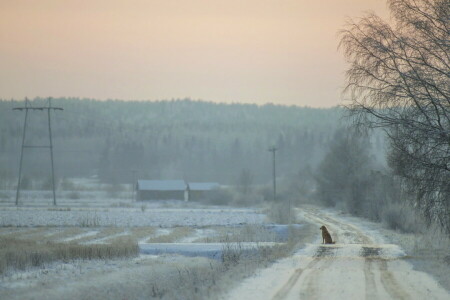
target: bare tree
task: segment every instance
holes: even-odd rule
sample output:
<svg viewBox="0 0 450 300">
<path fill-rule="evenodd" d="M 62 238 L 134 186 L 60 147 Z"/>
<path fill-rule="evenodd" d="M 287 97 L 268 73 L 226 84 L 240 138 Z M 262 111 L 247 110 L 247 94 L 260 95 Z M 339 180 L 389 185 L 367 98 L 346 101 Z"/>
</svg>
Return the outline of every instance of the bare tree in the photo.
<svg viewBox="0 0 450 300">
<path fill-rule="evenodd" d="M 340 46 L 350 66 L 347 72 L 347 86 L 345 91 L 350 97 L 350 102 L 347 106 L 357 125 L 384 128 L 389 136 L 391 148 L 389 159 L 391 165 L 396 173 L 405 178 L 406 186 L 415 192 L 414 206 L 424 213 L 429 221 L 437 221 L 450 234 L 450 67 L 450 0 L 388 0 L 393 22 L 392 26 L 374 14 L 369 14 L 356 22 L 351 21 L 342 32 Z"/>
<path fill-rule="evenodd" d="M 350 212 L 357 215 L 361 215 L 366 201 L 366 193 L 368 186 L 367 176 L 374 167 L 374 163 L 370 156 L 370 144 L 368 138 L 358 134 L 352 130 L 342 128 L 336 131 L 333 139 L 330 144 L 330 147 L 323 160 L 316 171 L 315 177 L 317 185 L 316 190 L 316 196 L 323 204 L 333 206 L 337 205 L 343 207 Z"/>
</svg>

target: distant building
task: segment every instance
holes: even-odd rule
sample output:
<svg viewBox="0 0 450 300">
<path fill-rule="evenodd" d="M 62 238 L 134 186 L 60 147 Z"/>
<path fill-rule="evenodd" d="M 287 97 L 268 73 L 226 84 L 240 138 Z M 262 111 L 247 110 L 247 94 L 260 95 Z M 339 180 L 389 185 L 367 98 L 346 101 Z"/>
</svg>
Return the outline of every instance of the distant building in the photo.
<svg viewBox="0 0 450 300">
<path fill-rule="evenodd" d="M 171 200 L 169 199 L 178 200 L 184 200 L 184 195 L 186 188 L 186 183 L 182 180 L 138 180 L 136 189 L 137 193 L 136 194 L 137 200 Z"/>
<path fill-rule="evenodd" d="M 183 180 L 138 180 L 136 187 L 136 198 L 138 201 L 151 200 L 185 200 L 183 201 L 201 200 L 209 196 L 221 186 L 217 183 L 207 182 L 198 182 L 188 183 Z"/>
</svg>

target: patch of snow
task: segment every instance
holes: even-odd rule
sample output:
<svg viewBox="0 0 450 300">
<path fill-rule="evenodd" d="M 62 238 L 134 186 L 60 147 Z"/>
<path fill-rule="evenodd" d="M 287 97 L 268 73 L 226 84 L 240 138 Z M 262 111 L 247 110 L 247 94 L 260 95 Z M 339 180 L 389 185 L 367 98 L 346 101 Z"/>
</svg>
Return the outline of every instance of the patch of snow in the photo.
<svg viewBox="0 0 450 300">
<path fill-rule="evenodd" d="M 199 239 L 210 237 L 217 235 L 217 231 L 213 229 L 205 229 L 201 228 L 199 229 L 195 229 L 195 232 L 191 235 L 184 237 L 178 241 L 176 242 L 181 243 L 191 243 Z"/>
<path fill-rule="evenodd" d="M 78 240 L 79 239 L 96 235 L 100 231 L 96 230 L 92 230 L 94 231 L 89 231 L 84 233 L 69 237 L 59 240 L 59 242 L 69 242 L 74 240 Z"/>
<path fill-rule="evenodd" d="M 173 230 L 174 229 L 166 228 L 158 228 L 153 234 L 143 238 L 138 241 L 139 245 L 141 243 L 146 243 L 149 239 L 158 237 L 166 235 L 169 235 Z"/>
<path fill-rule="evenodd" d="M 151 243 L 139 244 L 140 253 L 143 254 L 159 255 L 164 254 L 176 254 L 193 257 L 200 256 L 218 260 L 222 260 L 222 254 L 226 251 L 237 251 L 242 255 L 254 253 L 258 250 L 259 247 L 268 247 L 278 245 L 280 243 L 266 242 L 255 243 L 251 242 L 244 242 L 242 243 Z"/>
<path fill-rule="evenodd" d="M 81 244 L 89 245 L 92 244 L 107 244 L 107 241 L 121 236 L 129 235 L 130 233 L 129 231 L 125 231 L 123 232 L 111 235 L 101 238 L 92 240 L 82 243 Z"/>
</svg>

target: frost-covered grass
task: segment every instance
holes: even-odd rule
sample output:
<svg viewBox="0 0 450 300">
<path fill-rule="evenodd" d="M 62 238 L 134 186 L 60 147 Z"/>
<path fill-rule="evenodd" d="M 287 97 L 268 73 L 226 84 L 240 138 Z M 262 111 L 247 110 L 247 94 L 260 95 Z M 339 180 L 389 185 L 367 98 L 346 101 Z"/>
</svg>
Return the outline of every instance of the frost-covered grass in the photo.
<svg viewBox="0 0 450 300">
<path fill-rule="evenodd" d="M 29 253 L 33 247 L 39 263 L 20 263 L 27 260 L 26 255 L 20 255 L 20 260 L 8 254 L 4 256 L 5 260 L 13 260 L 19 263 L 9 263 L 9 267 L 21 269 L 31 266 L 38 266 L 52 261 L 59 260 L 65 256 L 47 254 L 56 251 L 61 254 L 62 249 L 80 249 L 84 251 L 91 245 L 90 249 L 109 249 L 105 245 L 136 245 L 140 242 L 153 243 L 190 243 L 203 238 L 209 243 L 218 242 L 223 243 L 228 250 L 238 250 L 240 242 L 276 242 L 280 240 L 275 233 L 260 225 L 245 225 L 241 226 L 221 227 L 220 226 L 197 228 L 187 226 L 170 228 L 142 227 L 88 227 L 35 227 L 28 228 L 6 227 L 0 228 L 0 235 L 3 246 L 0 248 L 7 252 L 18 245 L 28 245 L 28 249 L 24 253 Z M 257 250 L 262 250 L 265 256 L 267 252 L 262 246 Z M 73 256 L 77 258 L 83 259 L 85 255 Z M 100 253 L 93 257 L 99 258 Z"/>
<path fill-rule="evenodd" d="M 384 230 L 383 233 L 387 239 L 401 246 L 408 255 L 407 259 L 413 264 L 414 268 L 428 273 L 437 279 L 440 284 L 450 292 L 450 276 L 448 276 L 450 269 L 450 238 L 441 232 L 436 228 L 432 226 L 430 228 L 424 229 L 422 233 L 415 233 L 415 234 L 399 232 L 400 231 Z"/>
<path fill-rule="evenodd" d="M 30 267 L 38 267 L 50 262 L 57 261 L 64 261 L 76 259 L 85 259 L 89 260 L 96 259 L 109 259 L 119 257 L 129 257 L 136 256 L 139 250 L 137 244 L 130 241 L 120 243 L 106 244 L 83 245 L 71 243 L 41 243 L 35 240 L 27 240 L 9 237 L 0 237 L 0 275 L 8 270 L 24 270 Z"/>
<path fill-rule="evenodd" d="M 137 202 L 130 199 L 130 192 L 124 189 L 116 191 L 103 186 L 101 191 L 95 190 L 96 185 L 85 187 L 83 182 L 72 182 L 76 188 L 64 192 L 58 191 L 58 206 L 52 206 L 52 195 L 47 191 L 24 191 L 19 207 L 14 206 L 14 192 L 4 192 L 0 204 L 0 253 L 3 264 L 0 279 L 0 293 L 9 299 L 33 298 L 38 299 L 146 299 L 151 298 L 174 299 L 213 299 L 232 285 L 252 273 L 255 269 L 269 265 L 275 260 L 290 254 L 304 237 L 304 228 L 299 227 L 289 232 L 289 238 L 281 240 L 277 233 L 263 225 L 268 221 L 265 214 L 250 208 L 228 208 L 176 201 Z M 201 257 L 186 257 L 174 254 L 136 256 L 139 243 L 169 243 L 220 242 L 224 244 L 223 254 L 220 260 L 213 260 Z M 256 251 L 244 254 L 239 245 L 246 242 L 259 242 Z M 263 246 L 262 242 L 280 242 L 284 243 L 271 247 Z M 12 254 L 14 246 L 23 250 Z"/>
<path fill-rule="evenodd" d="M 74 237 L 98 231 L 96 235 L 91 234 L 84 239 L 76 239 L 67 243 L 59 243 L 69 248 L 78 241 L 94 240 L 101 236 L 105 236 L 122 231 L 128 232 L 129 238 L 134 240 L 151 235 L 157 235 L 160 230 L 166 233 L 159 236 L 171 236 L 171 240 L 186 239 L 191 236 L 196 237 L 203 234 L 219 235 L 224 232 L 230 241 L 225 241 L 226 250 L 221 260 L 212 260 L 200 257 L 186 257 L 175 255 L 166 255 L 152 256 L 142 255 L 138 258 L 124 260 L 105 257 L 99 257 L 88 262 L 84 259 L 66 259 L 57 264 L 46 262 L 39 268 L 28 267 L 26 272 L 11 273 L 4 275 L 0 290 L 11 299 L 33 298 L 38 299 L 60 299 L 63 294 L 65 299 L 146 299 L 150 298 L 173 299 L 213 299 L 244 278 L 251 275 L 257 268 L 266 267 L 279 258 L 284 257 L 298 247 L 297 243 L 305 239 L 305 228 L 299 228 L 291 232 L 287 243 L 274 247 L 259 247 L 249 255 L 244 255 L 239 246 L 239 239 L 273 240 L 274 235 L 268 236 L 265 228 L 258 225 L 246 225 L 237 230 L 228 231 L 217 226 L 197 228 L 160 228 L 150 227 L 120 228 L 80 228 L 71 232 L 72 228 L 0 228 L 0 237 L 19 234 L 20 238 L 33 240 L 24 242 L 33 245 L 39 244 L 36 240 L 42 240 L 43 246 L 54 239 L 63 237 L 70 238 L 70 232 Z M 97 249 L 108 249 L 120 241 L 112 240 L 110 245 L 83 245 Z M 242 236 L 242 232 L 248 232 Z"/>
<path fill-rule="evenodd" d="M 298 227 L 290 230 L 287 242 L 272 247 L 256 246 L 255 251 L 247 252 L 241 245 L 243 236 L 241 236 L 242 231 L 249 231 L 245 239 L 249 239 L 251 235 L 256 239 L 267 238 L 267 229 L 261 226 L 250 226 L 236 230 L 229 231 L 224 236 L 219 234 L 216 238 L 226 238 L 221 240 L 224 244 L 223 254 L 220 263 L 211 260 L 208 265 L 203 264 L 199 264 L 195 266 L 189 265 L 183 267 L 177 268 L 177 272 L 172 272 L 172 275 L 175 280 L 163 280 L 152 282 L 150 296 L 165 299 L 218 299 L 222 294 L 247 277 L 254 273 L 256 269 L 267 267 L 274 262 L 279 259 L 287 256 L 307 242 L 311 242 L 312 233 L 317 230 L 312 230 L 311 225 L 306 225 L 303 227 Z M 136 299 L 140 297 L 129 296 L 130 299 Z M 273 242 L 275 237 L 271 235 Z M 228 229 L 224 228 L 222 233 Z M 218 228 L 214 228 L 219 232 Z"/>
<path fill-rule="evenodd" d="M 296 224 L 289 225 L 271 224 L 248 224 L 246 225 L 226 226 L 218 227 L 214 227 L 217 232 L 196 240 L 196 242 L 216 243 L 227 242 L 285 242 L 304 225 Z"/>
</svg>

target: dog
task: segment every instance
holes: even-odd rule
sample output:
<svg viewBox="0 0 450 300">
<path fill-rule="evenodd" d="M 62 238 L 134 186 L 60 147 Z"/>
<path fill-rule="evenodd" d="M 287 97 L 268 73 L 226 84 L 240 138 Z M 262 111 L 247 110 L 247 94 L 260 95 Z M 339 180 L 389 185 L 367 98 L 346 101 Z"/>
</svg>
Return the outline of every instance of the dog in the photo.
<svg viewBox="0 0 450 300">
<path fill-rule="evenodd" d="M 332 239 L 330 234 L 325 226 L 321 226 L 320 229 L 322 232 L 323 244 L 335 244 L 335 243 Z"/>
</svg>

